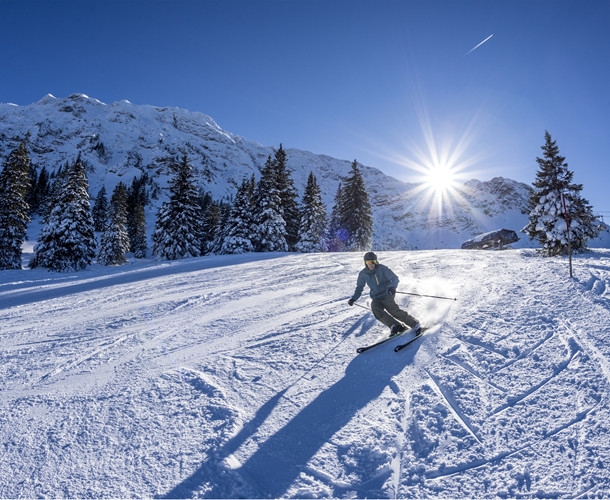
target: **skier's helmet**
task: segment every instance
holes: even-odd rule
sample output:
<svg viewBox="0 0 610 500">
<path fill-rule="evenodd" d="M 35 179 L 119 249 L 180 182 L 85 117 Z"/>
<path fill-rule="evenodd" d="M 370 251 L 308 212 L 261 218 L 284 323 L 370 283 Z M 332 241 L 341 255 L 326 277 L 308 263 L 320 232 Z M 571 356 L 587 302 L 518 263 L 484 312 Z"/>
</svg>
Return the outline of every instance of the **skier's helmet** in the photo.
<svg viewBox="0 0 610 500">
<path fill-rule="evenodd" d="M 377 263 L 377 256 L 374 252 L 371 251 L 364 254 L 364 260 L 365 262 L 370 261 L 374 261 L 376 265 Z"/>
</svg>

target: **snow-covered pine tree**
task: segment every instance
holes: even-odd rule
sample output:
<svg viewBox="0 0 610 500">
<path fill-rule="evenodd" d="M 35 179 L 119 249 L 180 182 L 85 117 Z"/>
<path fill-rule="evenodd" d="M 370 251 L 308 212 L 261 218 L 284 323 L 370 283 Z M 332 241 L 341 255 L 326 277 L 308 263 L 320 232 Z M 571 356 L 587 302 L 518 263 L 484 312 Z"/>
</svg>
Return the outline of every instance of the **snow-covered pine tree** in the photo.
<svg viewBox="0 0 610 500">
<path fill-rule="evenodd" d="M 22 245 L 26 237 L 27 226 L 30 221 L 29 213 L 30 207 L 27 198 L 31 185 L 30 162 L 25 141 L 22 141 L 18 147 L 10 153 L 0 173 L 0 270 L 13 269 L 21 269 L 22 261 Z"/>
<path fill-rule="evenodd" d="M 125 254 L 130 250 L 130 244 L 127 229 L 127 189 L 123 183 L 119 182 L 113 192 L 108 209 L 108 217 L 101 238 L 98 256 L 98 262 L 103 265 L 120 265 L 126 262 Z"/>
<path fill-rule="evenodd" d="M 281 206 L 286 228 L 286 240 L 289 250 L 294 250 L 299 239 L 300 213 L 298 203 L 298 193 L 293 180 L 287 166 L 287 155 L 281 143 L 279 149 L 275 152 L 273 160 L 273 165 L 275 169 L 275 175 Z"/>
<path fill-rule="evenodd" d="M 158 258 L 170 260 L 200 256 L 201 228 L 201 213 L 198 201 L 198 194 L 194 178 L 192 166 L 185 154 L 180 163 L 174 163 L 176 172 L 169 184 L 170 200 L 163 203 L 158 212 L 154 231 L 152 236 L 153 244 L 153 252 Z"/>
<path fill-rule="evenodd" d="M 250 180 L 244 179 L 238 190 L 232 205 L 229 217 L 225 226 L 224 236 L 221 248 L 219 253 L 224 254 L 239 254 L 253 252 L 254 248 L 252 241 L 252 232 L 253 220 L 252 215 L 254 194 L 256 183 L 253 175 Z"/>
<path fill-rule="evenodd" d="M 569 169 L 564 157 L 559 154 L 559 147 L 546 130 L 542 158 L 536 158 L 539 168 L 536 174 L 536 179 L 533 184 L 534 188 L 529 203 L 529 223 L 521 230 L 532 239 L 536 239 L 542 246 L 542 252 L 548 256 L 552 256 L 567 253 L 568 245 L 568 233 L 566 219 L 569 223 L 571 247 L 573 251 L 580 251 L 586 249 L 588 240 L 599 236 L 599 225 L 592 213 L 592 209 L 587 200 L 581 197 L 582 184 L 573 184 L 573 173 Z"/>
<path fill-rule="evenodd" d="M 256 188 L 255 197 L 255 214 L 253 232 L 253 236 L 255 243 L 255 250 L 261 252 L 283 252 L 288 251 L 288 245 L 286 239 L 286 224 L 283 215 L 274 162 L 269 156 L 265 165 L 261 172 L 261 178 Z"/>
<path fill-rule="evenodd" d="M 333 220 L 335 232 L 346 231 L 346 240 L 345 250 L 350 251 L 362 251 L 370 249 L 372 240 L 373 226 L 372 210 L 365 184 L 356 160 L 351 163 L 351 174 L 344 180 L 342 190 L 338 193 L 338 197 L 334 209 Z"/>
<path fill-rule="evenodd" d="M 322 200 L 321 191 L 314 174 L 310 171 L 304 193 L 301 211 L 301 218 L 299 232 L 300 238 L 296 246 L 297 250 L 304 253 L 321 252 L 326 250 L 325 240 L 328 227 L 327 215 L 326 208 Z"/>
<path fill-rule="evenodd" d="M 96 244 L 85 167 L 79 156 L 76 161 L 71 165 L 66 164 L 61 176 L 57 178 L 54 184 L 54 204 L 46 219 L 34 248 L 35 256 L 30 264 L 32 268 L 37 267 L 43 267 L 58 271 L 75 271 L 83 269 L 90 264 L 95 254 Z"/>
<path fill-rule="evenodd" d="M 108 210 L 109 208 L 106 190 L 105 186 L 102 186 L 97 195 L 92 209 L 92 216 L 94 224 L 94 229 L 96 232 L 100 232 L 104 231 L 105 227 L 108 217 Z"/>
</svg>

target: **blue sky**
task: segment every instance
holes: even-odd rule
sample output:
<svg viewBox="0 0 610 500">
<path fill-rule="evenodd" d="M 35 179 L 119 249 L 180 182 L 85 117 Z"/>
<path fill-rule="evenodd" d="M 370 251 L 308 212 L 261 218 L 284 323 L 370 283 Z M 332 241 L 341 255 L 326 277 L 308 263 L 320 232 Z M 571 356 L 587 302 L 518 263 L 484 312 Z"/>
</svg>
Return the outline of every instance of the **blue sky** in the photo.
<svg viewBox="0 0 610 500">
<path fill-rule="evenodd" d="M 404 181 L 422 181 L 422 171 L 434 164 L 447 164 L 459 178 L 486 180 L 498 175 L 532 184 L 546 129 L 551 133 L 574 175 L 574 181 L 584 185 L 583 195 L 610 221 L 610 167 L 610 0 L 483 0 L 95 0 L 0 0 L 0 39 L 1 55 L 0 102 L 29 105 L 49 93 L 62 98 L 78 91 L 107 103 L 125 99 L 137 104 L 180 107 L 209 114 L 223 129 L 269 146 L 297 148 L 373 166 Z"/>
</svg>

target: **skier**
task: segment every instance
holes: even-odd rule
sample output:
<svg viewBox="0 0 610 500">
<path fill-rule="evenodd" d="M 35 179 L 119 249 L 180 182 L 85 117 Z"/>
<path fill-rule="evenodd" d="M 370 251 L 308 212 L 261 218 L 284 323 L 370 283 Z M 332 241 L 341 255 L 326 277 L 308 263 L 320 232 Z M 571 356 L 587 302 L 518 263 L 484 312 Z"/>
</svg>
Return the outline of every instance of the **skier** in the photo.
<svg viewBox="0 0 610 500">
<path fill-rule="evenodd" d="M 400 309 L 394 299 L 399 280 L 395 273 L 386 266 L 378 263 L 376 254 L 368 251 L 364 256 L 365 267 L 360 272 L 357 279 L 357 285 L 353 295 L 348 302 L 351 307 L 361 295 L 365 284 L 370 288 L 371 306 L 375 318 L 390 328 L 390 336 L 406 331 L 405 323 L 410 328 L 419 328 L 419 321 L 405 311 Z"/>
</svg>

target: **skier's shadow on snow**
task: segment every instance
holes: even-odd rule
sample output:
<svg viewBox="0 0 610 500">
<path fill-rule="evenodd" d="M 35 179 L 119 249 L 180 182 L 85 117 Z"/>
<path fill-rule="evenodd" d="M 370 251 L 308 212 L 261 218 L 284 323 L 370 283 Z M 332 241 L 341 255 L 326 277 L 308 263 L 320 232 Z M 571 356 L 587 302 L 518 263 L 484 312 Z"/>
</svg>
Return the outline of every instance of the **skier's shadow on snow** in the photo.
<svg viewBox="0 0 610 500">
<path fill-rule="evenodd" d="M 394 353 L 392 349 L 401 340 L 397 339 L 381 347 L 354 357 L 347 367 L 344 376 L 333 385 L 319 394 L 314 400 L 301 410 L 282 428 L 260 445 L 257 451 L 235 471 L 247 489 L 243 494 L 260 498 L 281 498 L 302 472 L 308 473 L 307 464 L 320 448 L 326 443 L 352 419 L 358 411 L 377 398 L 388 385 L 396 392 L 401 390 L 391 379 L 400 372 L 412 361 L 420 342 L 399 353 Z M 229 487 L 227 473 L 218 462 L 205 464 L 189 478 L 168 493 L 166 497 L 191 496 L 197 488 L 206 482 L 218 485 L 205 496 L 209 498 L 222 498 L 235 495 L 235 491 Z M 242 443 L 255 432 L 277 405 L 288 389 L 284 389 L 261 407 L 252 421 L 222 449 L 221 460 L 237 450 Z M 386 475 L 376 477 L 359 485 L 352 484 L 347 488 L 335 488 L 334 496 L 358 489 L 358 497 L 379 496 L 380 488 L 389 475 L 389 470 Z M 209 477 L 219 474 L 225 477 Z"/>
</svg>

